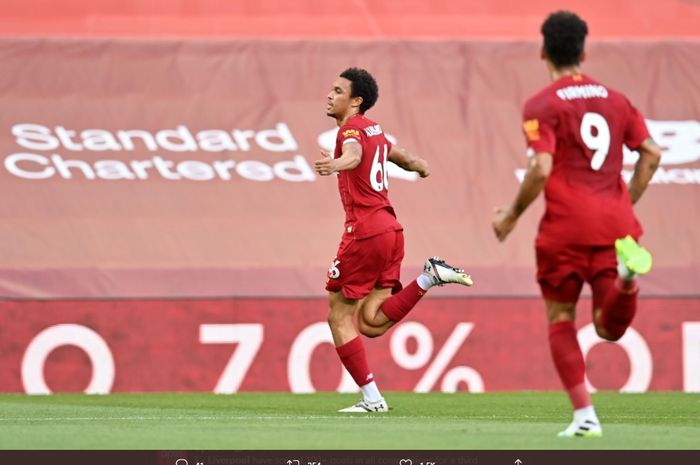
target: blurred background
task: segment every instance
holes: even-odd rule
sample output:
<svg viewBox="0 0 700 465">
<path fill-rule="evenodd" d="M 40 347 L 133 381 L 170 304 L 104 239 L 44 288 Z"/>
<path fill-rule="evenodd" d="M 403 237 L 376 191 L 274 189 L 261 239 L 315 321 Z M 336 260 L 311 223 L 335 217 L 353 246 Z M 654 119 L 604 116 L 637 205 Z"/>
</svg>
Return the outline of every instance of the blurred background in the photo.
<svg viewBox="0 0 700 465">
<path fill-rule="evenodd" d="M 384 0 L 198 1 L 27 0 L 0 3 L 0 371 L 0 391 L 32 393 L 146 391 L 350 391 L 355 387 L 336 359 L 326 322 L 325 274 L 339 243 L 344 218 L 334 179 L 316 177 L 311 168 L 321 148 L 332 149 L 337 127 L 325 114 L 325 99 L 333 80 L 348 66 L 366 67 L 379 81 L 380 100 L 369 113 L 397 143 L 430 160 L 432 176 L 422 181 L 394 166 L 390 172 L 390 196 L 407 235 L 403 281 L 415 278 L 427 256 L 439 255 L 472 273 L 477 285 L 471 288 L 435 288 L 406 321 L 384 337 L 367 343 L 370 360 L 382 389 L 416 391 L 550 390 L 560 388 L 548 355 L 544 310 L 535 281 L 534 237 L 544 202 L 539 198 L 504 245 L 494 239 L 490 224 L 494 208 L 512 201 L 527 161 L 520 116 L 525 99 L 550 82 L 540 55 L 540 25 L 548 13 L 564 8 L 577 12 L 590 26 L 583 72 L 626 94 L 647 119 L 650 131 L 663 150 L 662 164 L 636 211 L 645 231 L 642 241 L 654 254 L 655 270 L 641 282 L 641 300 L 635 324 L 618 346 L 600 342 L 590 326 L 590 299 L 583 297 L 578 308 L 579 337 L 585 349 L 592 388 L 637 392 L 652 390 L 700 391 L 700 28 L 700 1 L 688 0 L 610 2 L 595 0 L 510 2 Z M 631 176 L 636 154 L 627 152 L 622 176 Z"/>
</svg>

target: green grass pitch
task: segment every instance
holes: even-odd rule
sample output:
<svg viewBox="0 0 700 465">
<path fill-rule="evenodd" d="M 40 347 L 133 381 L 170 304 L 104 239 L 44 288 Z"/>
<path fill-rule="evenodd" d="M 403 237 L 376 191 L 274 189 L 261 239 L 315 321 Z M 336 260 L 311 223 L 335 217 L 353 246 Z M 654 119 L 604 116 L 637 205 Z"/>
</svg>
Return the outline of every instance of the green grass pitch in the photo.
<svg viewBox="0 0 700 465">
<path fill-rule="evenodd" d="M 638 394 L 596 393 L 593 398 L 604 429 L 604 437 L 589 439 L 559 439 L 555 434 L 569 423 L 571 413 L 566 395 L 558 392 L 523 393 L 453 394 L 386 393 L 392 411 L 386 414 L 337 414 L 336 410 L 354 403 L 358 395 L 327 393 L 300 395 L 276 393 L 243 393 L 231 395 L 199 394 L 114 394 L 103 396 L 68 394 L 46 396 L 0 395 L 0 449 L 121 449 L 182 450 L 349 450 L 414 449 L 431 450 L 674 449 L 700 449 L 700 395 L 681 393 L 652 393 Z"/>
</svg>

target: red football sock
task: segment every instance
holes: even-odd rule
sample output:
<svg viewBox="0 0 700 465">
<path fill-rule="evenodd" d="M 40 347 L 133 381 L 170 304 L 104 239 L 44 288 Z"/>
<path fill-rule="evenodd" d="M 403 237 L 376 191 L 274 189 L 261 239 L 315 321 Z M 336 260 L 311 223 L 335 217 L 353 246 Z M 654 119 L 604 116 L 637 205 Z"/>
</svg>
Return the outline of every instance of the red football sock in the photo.
<svg viewBox="0 0 700 465">
<path fill-rule="evenodd" d="M 602 310 L 600 316 L 600 324 L 613 338 L 618 339 L 622 337 L 631 323 L 635 315 L 637 303 L 638 289 L 633 282 L 625 282 L 619 279 L 614 283 L 606 294 L 602 304 Z"/>
<path fill-rule="evenodd" d="M 574 409 L 582 408 L 591 405 L 590 396 L 585 386 L 585 362 L 576 335 L 574 323 L 570 321 L 563 321 L 549 325 L 549 342 L 551 354 L 558 374 L 568 394 Z"/>
<path fill-rule="evenodd" d="M 400 291 L 389 298 L 382 304 L 381 309 L 386 316 L 392 321 L 397 322 L 404 318 L 414 307 L 417 303 L 427 292 L 420 287 L 415 279 Z"/>
<path fill-rule="evenodd" d="M 370 371 L 368 365 L 364 346 L 359 336 L 340 346 L 335 348 L 344 366 L 353 378 L 357 385 L 361 387 L 373 381 L 373 375 Z"/>
<path fill-rule="evenodd" d="M 590 406 L 592 403 L 588 390 L 584 381 L 584 383 L 578 385 L 567 389 L 566 390 L 574 409 L 578 409 Z"/>
</svg>

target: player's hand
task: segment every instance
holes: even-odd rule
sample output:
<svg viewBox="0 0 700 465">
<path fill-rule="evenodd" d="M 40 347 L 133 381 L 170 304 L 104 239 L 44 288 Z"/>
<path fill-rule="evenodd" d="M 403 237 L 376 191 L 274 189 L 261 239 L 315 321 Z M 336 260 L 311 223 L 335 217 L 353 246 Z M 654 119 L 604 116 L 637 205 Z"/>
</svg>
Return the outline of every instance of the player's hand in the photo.
<svg viewBox="0 0 700 465">
<path fill-rule="evenodd" d="M 333 164 L 334 160 L 330 157 L 330 153 L 324 149 L 320 151 L 322 158 L 314 162 L 314 169 L 316 173 L 322 176 L 327 176 L 334 173 L 335 171 Z"/>
<path fill-rule="evenodd" d="M 517 222 L 517 216 L 515 216 L 510 208 L 506 207 L 499 207 L 495 209 L 495 215 L 492 226 L 497 239 L 501 242 L 503 242 L 509 234 L 515 227 Z"/>
<path fill-rule="evenodd" d="M 427 162 L 428 161 L 423 160 L 422 161 L 421 165 L 417 171 L 419 175 L 421 178 L 425 178 L 429 176 L 430 174 L 429 166 Z"/>
</svg>

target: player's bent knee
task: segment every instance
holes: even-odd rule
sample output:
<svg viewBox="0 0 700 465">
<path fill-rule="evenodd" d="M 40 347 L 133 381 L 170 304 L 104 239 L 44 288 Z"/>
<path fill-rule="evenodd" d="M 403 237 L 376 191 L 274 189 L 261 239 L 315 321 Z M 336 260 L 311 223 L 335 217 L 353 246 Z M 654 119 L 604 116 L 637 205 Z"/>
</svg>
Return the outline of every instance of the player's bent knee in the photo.
<svg viewBox="0 0 700 465">
<path fill-rule="evenodd" d="M 608 333 L 607 337 L 605 337 L 603 338 L 610 342 L 615 342 L 622 338 L 623 334 L 624 336 L 625 331 L 622 331 L 622 332 L 615 334 Z"/>
<path fill-rule="evenodd" d="M 373 326 L 366 324 L 361 318 L 359 322 L 358 328 L 361 334 L 365 336 L 370 338 L 374 338 L 378 337 L 382 335 L 386 332 L 387 328 Z"/>
<path fill-rule="evenodd" d="M 369 338 L 375 338 L 380 336 L 384 334 L 384 331 L 380 331 L 376 329 L 363 330 L 361 329 L 360 331 L 362 335 L 363 335 Z"/>
<path fill-rule="evenodd" d="M 611 331 L 601 326 L 597 325 L 595 327 L 597 335 L 601 338 L 610 342 L 615 342 L 619 340 L 624 334 L 626 330 L 618 331 Z"/>
</svg>

